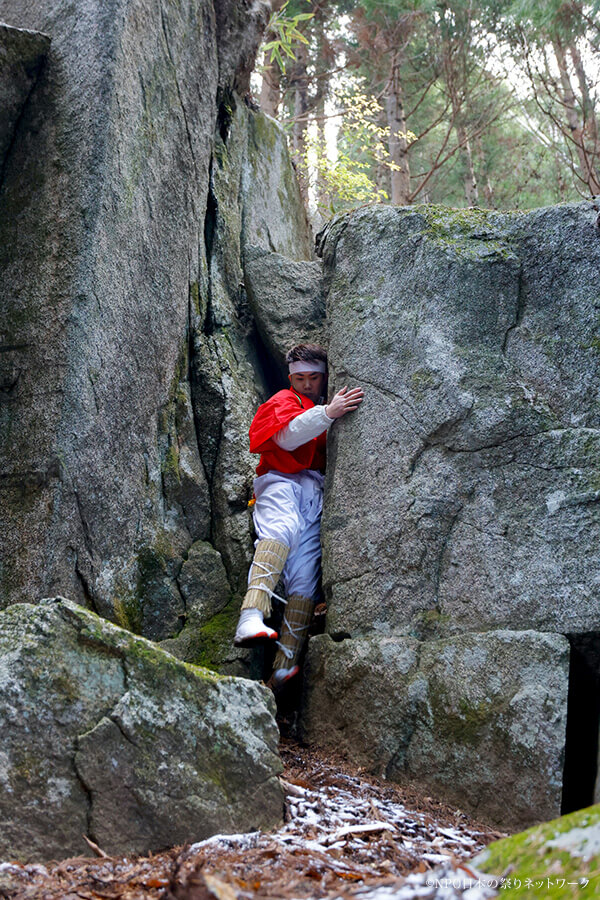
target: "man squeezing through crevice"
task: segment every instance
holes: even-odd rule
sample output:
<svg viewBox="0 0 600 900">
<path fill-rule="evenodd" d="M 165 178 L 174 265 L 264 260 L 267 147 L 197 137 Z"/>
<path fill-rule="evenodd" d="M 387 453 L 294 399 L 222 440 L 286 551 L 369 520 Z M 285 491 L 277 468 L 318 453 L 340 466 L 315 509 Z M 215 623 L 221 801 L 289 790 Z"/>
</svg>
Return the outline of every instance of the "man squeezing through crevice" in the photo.
<svg viewBox="0 0 600 900">
<path fill-rule="evenodd" d="M 321 346 L 302 343 L 291 349 L 285 357 L 289 367 L 290 388 L 280 391 L 259 407 L 250 427 L 250 451 L 261 455 L 254 484 L 255 501 L 253 515 L 257 537 L 254 557 L 249 573 L 248 586 L 234 640 L 235 646 L 250 646 L 262 641 L 277 640 L 278 634 L 263 622 L 271 613 L 271 598 L 275 596 L 286 604 L 271 682 L 274 687 L 279 687 L 299 672 L 298 662 L 308 631 L 317 595 L 321 561 L 320 524 L 322 512 L 327 430 L 338 419 L 357 408 L 365 396 L 361 389 L 343 387 L 327 405 L 323 405 L 327 384 L 327 351 Z M 286 599 L 274 594 L 274 589 L 281 575 L 284 583 Z"/>
</svg>

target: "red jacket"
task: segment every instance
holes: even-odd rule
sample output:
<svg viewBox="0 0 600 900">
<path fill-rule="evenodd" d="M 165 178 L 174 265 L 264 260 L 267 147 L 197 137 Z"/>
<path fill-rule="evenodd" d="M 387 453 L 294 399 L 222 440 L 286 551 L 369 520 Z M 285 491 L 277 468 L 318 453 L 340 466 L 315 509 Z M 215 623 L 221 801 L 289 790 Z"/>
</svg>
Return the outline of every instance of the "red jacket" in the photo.
<svg viewBox="0 0 600 900">
<path fill-rule="evenodd" d="M 250 452 L 261 454 L 259 464 L 256 470 L 258 477 L 272 470 L 293 474 L 308 469 L 316 469 L 324 473 L 326 457 L 326 431 L 293 451 L 287 451 L 279 447 L 272 438 L 274 434 L 286 426 L 294 418 L 315 405 L 309 398 L 291 389 L 285 389 L 280 391 L 259 407 L 250 427 Z"/>
</svg>

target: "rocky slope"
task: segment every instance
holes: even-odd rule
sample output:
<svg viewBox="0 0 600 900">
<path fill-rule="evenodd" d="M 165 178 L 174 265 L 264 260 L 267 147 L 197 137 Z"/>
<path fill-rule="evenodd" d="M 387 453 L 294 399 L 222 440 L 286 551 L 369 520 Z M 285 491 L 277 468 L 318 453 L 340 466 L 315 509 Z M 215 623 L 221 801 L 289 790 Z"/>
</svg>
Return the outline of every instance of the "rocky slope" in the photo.
<svg viewBox="0 0 600 900">
<path fill-rule="evenodd" d="M 73 894 L 106 893 L 114 900 L 138 900 L 142 898 L 189 900 L 199 897 L 221 900 L 309 898 L 358 898 L 369 891 L 383 890 L 383 896 L 392 896 L 416 880 L 423 888 L 426 878 L 442 877 L 438 866 L 443 865 L 456 877 L 454 866 L 464 865 L 467 858 L 499 835 L 481 829 L 463 814 L 385 782 L 379 782 L 345 765 L 340 759 L 283 744 L 282 750 L 286 804 L 285 824 L 270 833 L 221 834 L 144 858 L 105 857 L 94 860 L 78 858 L 45 865 L 0 863 L 0 897 L 21 900 L 43 896 L 46 900 L 60 900 Z"/>
</svg>

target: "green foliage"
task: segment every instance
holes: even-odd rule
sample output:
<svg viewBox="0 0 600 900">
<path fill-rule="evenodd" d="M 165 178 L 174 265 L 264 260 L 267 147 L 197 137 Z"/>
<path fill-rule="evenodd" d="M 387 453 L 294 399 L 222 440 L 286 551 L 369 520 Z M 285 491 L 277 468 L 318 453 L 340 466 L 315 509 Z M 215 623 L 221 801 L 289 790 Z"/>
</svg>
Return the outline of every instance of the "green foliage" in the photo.
<svg viewBox="0 0 600 900">
<path fill-rule="evenodd" d="M 321 196 L 317 202 L 318 208 L 331 214 L 350 208 L 360 203 L 369 202 L 380 202 L 388 199 L 387 193 L 383 190 L 376 187 L 366 170 L 369 168 L 367 164 L 351 158 L 346 153 L 339 153 L 336 161 L 332 162 L 324 155 L 317 156 L 314 172 L 321 182 Z M 308 149 L 309 154 L 316 146 L 316 142 L 309 140 Z"/>
<path fill-rule="evenodd" d="M 582 33 L 585 25 L 580 13 L 581 7 L 575 3 L 562 0 L 546 0 L 542 3 L 538 3 L 533 0 L 513 0 L 507 7 L 505 15 L 507 20 L 515 23 L 525 30 L 529 39 L 539 39 L 552 34 L 560 34 L 565 38 L 574 32 Z"/>
<path fill-rule="evenodd" d="M 294 15 L 289 15 L 289 4 L 290 0 L 286 0 L 281 9 L 272 13 L 267 28 L 267 34 L 274 34 L 273 38 L 262 45 L 262 51 L 278 64 L 281 72 L 286 73 L 286 57 L 292 60 L 296 58 L 293 47 L 297 41 L 308 45 L 308 40 L 299 29 L 300 23 L 310 21 L 313 17 L 314 13 L 301 12 Z"/>
<path fill-rule="evenodd" d="M 384 201 L 388 199 L 387 191 L 376 184 L 374 173 L 377 167 L 393 170 L 397 167 L 390 157 L 387 145 L 388 131 L 379 123 L 382 107 L 377 99 L 361 91 L 342 93 L 336 100 L 343 113 L 341 132 L 338 136 L 337 158 L 333 161 L 328 157 L 322 142 L 317 135 L 309 135 L 306 141 L 306 149 L 300 163 L 315 186 L 319 185 L 317 204 L 320 210 L 332 214 L 342 211 L 360 203 Z M 404 135 L 410 144 L 416 137 L 411 131 Z"/>
<path fill-rule="evenodd" d="M 541 4 L 534 0 L 370 0 L 356 5 L 343 0 L 290 0 L 280 13 L 292 22 L 308 2 L 312 11 L 292 27 L 303 26 L 302 50 L 279 83 L 281 120 L 288 127 L 304 190 L 321 214 L 340 211 L 364 202 L 389 202 L 393 192 L 396 202 L 436 203 L 522 209 L 575 200 L 596 192 L 600 162 L 600 28 L 597 17 L 600 1 L 552 0 Z M 290 32 L 278 49 L 283 62 L 294 57 Z M 330 122 L 335 115 L 342 116 L 333 154 Z M 394 142 L 389 131 L 402 121 L 401 142 Z"/>
</svg>

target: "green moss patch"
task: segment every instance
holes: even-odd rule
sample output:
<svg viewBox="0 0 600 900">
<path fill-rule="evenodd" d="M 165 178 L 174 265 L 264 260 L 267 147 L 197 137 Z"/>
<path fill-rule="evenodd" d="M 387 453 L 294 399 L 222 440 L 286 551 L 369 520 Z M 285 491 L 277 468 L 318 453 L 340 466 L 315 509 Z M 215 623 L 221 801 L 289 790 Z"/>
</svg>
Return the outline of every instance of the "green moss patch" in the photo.
<svg viewBox="0 0 600 900">
<path fill-rule="evenodd" d="M 557 898 L 584 898 L 600 896 L 600 804 L 537 826 L 490 845 L 475 861 L 476 866 L 483 871 L 498 875 L 506 874 L 506 880 L 503 890 L 507 894 L 517 894 L 522 897 Z"/>
<path fill-rule="evenodd" d="M 195 633 L 192 640 L 193 646 L 192 663 L 218 671 L 224 655 L 231 647 L 239 613 L 239 602 L 232 598 L 228 605 L 213 617 L 204 625 L 195 629 Z"/>
<path fill-rule="evenodd" d="M 209 672 L 205 667 L 201 667 L 179 660 L 153 642 L 139 636 L 132 634 L 95 614 L 67 600 L 61 600 L 58 609 L 63 618 L 76 626 L 79 640 L 109 654 L 126 660 L 129 668 L 139 666 L 150 672 L 154 679 L 152 683 L 168 685 L 169 679 L 182 674 L 195 678 L 206 678 L 213 683 L 216 676 L 214 672 Z"/>
<path fill-rule="evenodd" d="M 453 698 L 441 681 L 436 678 L 431 678 L 429 692 L 431 706 L 434 716 L 434 728 L 449 744 L 468 745 L 476 747 L 482 744 L 487 738 L 486 729 L 490 728 L 496 717 L 497 710 L 493 699 L 478 701 L 473 701 L 464 696 Z"/>
<path fill-rule="evenodd" d="M 492 211 L 477 209 L 454 209 L 428 205 L 416 208 L 426 221 L 425 235 L 435 243 L 453 251 L 460 256 L 477 258 L 494 256 L 504 260 L 518 260 L 507 238 L 498 227 L 496 214 Z"/>
</svg>

